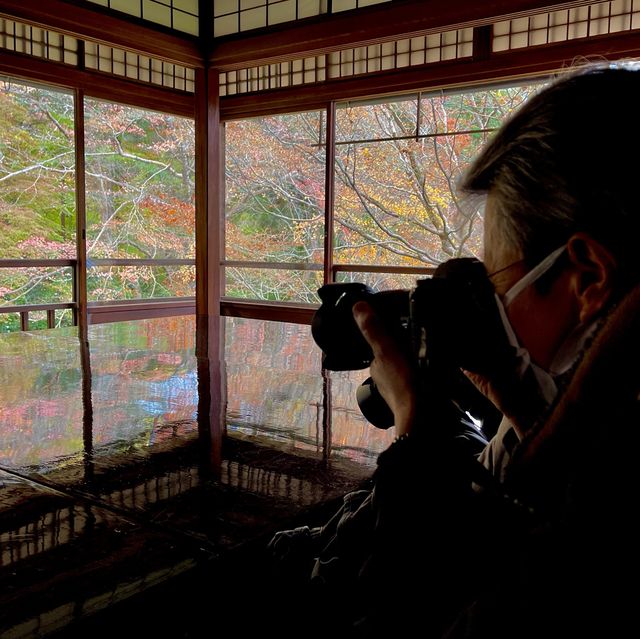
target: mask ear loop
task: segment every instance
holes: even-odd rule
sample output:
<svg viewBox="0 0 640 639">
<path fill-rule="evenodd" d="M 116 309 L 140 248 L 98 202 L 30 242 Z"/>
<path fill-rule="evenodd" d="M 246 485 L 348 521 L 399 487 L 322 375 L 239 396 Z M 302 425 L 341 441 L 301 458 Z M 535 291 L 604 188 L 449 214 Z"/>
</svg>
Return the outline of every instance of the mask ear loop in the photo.
<svg viewBox="0 0 640 639">
<path fill-rule="evenodd" d="M 551 268 L 557 259 L 565 249 L 567 245 L 563 245 L 551 253 L 510 288 L 503 297 L 502 302 L 505 308 L 509 306 L 513 300 L 528 286 L 538 279 Z"/>
<path fill-rule="evenodd" d="M 500 299 L 498 295 L 495 295 L 496 302 L 502 322 L 504 328 L 510 345 L 515 349 L 515 356 L 517 363 L 516 374 L 520 380 L 524 379 L 528 370 L 533 376 L 541 397 L 548 406 L 555 398 L 557 394 L 557 387 L 552 376 L 537 365 L 532 362 L 530 354 L 528 350 L 521 346 L 507 316 L 504 304 Z"/>
</svg>

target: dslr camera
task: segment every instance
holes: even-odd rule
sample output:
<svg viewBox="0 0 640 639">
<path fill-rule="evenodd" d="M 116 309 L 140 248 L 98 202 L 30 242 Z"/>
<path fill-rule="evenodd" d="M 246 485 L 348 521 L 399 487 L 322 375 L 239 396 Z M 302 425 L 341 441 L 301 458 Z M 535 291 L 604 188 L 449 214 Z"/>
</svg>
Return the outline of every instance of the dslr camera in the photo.
<svg viewBox="0 0 640 639">
<path fill-rule="evenodd" d="M 497 420 L 497 411 L 460 370 L 490 375 L 514 354 L 501 321 L 493 287 L 482 262 L 474 258 L 453 258 L 441 264 L 430 278 L 418 279 L 414 288 L 376 292 L 364 283 L 330 283 L 317 290 L 322 303 L 314 315 L 311 326 L 313 338 L 322 351 L 323 368 L 334 371 L 366 369 L 371 363 L 374 355 L 353 318 L 352 307 L 362 299 L 370 304 L 390 334 L 395 335 L 400 346 L 405 349 L 416 369 L 420 393 L 434 399 L 454 402 L 461 410 L 480 422 Z M 369 377 L 357 390 L 358 405 L 366 419 L 378 428 L 388 428 L 393 425 L 393 415 Z"/>
</svg>

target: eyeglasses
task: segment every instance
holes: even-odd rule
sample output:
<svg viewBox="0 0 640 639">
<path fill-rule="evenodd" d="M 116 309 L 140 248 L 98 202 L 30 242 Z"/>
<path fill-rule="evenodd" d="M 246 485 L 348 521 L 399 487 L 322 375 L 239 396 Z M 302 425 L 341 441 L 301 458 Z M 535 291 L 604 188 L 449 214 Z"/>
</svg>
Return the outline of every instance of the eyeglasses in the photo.
<svg viewBox="0 0 640 639">
<path fill-rule="evenodd" d="M 524 262 L 524 259 L 520 259 L 518 260 L 513 262 L 491 273 L 487 274 L 487 278 L 491 279 L 492 278 L 497 275 L 511 268 Z"/>
</svg>

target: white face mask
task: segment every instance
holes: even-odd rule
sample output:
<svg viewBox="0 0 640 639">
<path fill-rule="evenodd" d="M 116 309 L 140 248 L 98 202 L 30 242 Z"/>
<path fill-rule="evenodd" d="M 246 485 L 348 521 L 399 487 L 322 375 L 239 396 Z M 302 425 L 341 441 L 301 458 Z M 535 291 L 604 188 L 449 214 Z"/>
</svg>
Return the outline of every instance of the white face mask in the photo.
<svg viewBox="0 0 640 639">
<path fill-rule="evenodd" d="M 522 291 L 536 281 L 553 266 L 566 247 L 564 245 L 550 254 L 511 287 L 504 296 L 502 300 L 496 295 L 499 312 L 510 343 L 516 350 L 516 357 L 518 361 L 518 374 L 521 380 L 528 370 L 532 372 L 543 399 L 549 404 L 555 399 L 558 391 L 555 378 L 569 370 L 578 357 L 587 339 L 595 329 L 595 322 L 587 326 L 579 325 L 569 334 L 555 354 L 548 371 L 532 361 L 529 351 L 519 344 L 515 333 L 510 323 L 505 310 Z"/>
</svg>

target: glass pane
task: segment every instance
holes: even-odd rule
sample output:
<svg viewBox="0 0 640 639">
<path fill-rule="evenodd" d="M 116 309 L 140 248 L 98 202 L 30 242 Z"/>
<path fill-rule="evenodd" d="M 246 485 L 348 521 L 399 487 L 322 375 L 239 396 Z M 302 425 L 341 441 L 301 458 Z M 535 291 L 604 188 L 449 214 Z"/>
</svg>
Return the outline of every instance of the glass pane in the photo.
<svg viewBox="0 0 640 639">
<path fill-rule="evenodd" d="M 336 152 L 334 228 L 335 262 L 403 266 L 436 266 L 449 258 L 480 255 L 482 250 L 482 217 L 479 208 L 459 199 L 456 192 L 458 180 L 489 137 L 509 113 L 537 89 L 540 84 L 426 97 L 421 99 L 419 114 L 415 99 L 355 105 L 337 110 L 337 123 L 340 139 L 351 142 L 338 144 Z M 415 137 L 417 119 L 420 135 Z"/>
<path fill-rule="evenodd" d="M 410 274 L 383 273 L 337 272 L 336 281 L 341 282 L 358 282 L 363 283 L 369 286 L 375 291 L 399 289 L 410 289 L 415 288 L 417 279 L 428 277 L 423 274 L 416 275 Z"/>
<path fill-rule="evenodd" d="M 225 267 L 226 296 L 258 300 L 281 301 L 295 301 L 309 303 L 318 303 L 317 289 L 323 284 L 323 276 L 321 271 L 272 269 Z"/>
<path fill-rule="evenodd" d="M 191 258 L 195 257 L 194 158 L 194 123 L 191 119 L 87 99 L 85 103 L 86 149 L 87 255 L 94 258 Z"/>
<path fill-rule="evenodd" d="M 324 127 L 322 111 L 257 118 L 226 123 L 226 156 L 225 259 L 257 262 L 323 263 L 325 169 L 325 150 L 321 143 Z M 306 290 L 302 296 L 312 294 L 314 290 Z"/>
<path fill-rule="evenodd" d="M 99 266 L 89 268 L 87 272 L 87 284 L 89 301 L 121 300 L 191 296 L 195 296 L 195 266 L 183 265 L 175 266 Z"/>
<path fill-rule="evenodd" d="M 36 267 L 14 268 L 0 268 L 0 305 L 17 305 L 59 303 L 71 302 L 73 298 L 73 267 L 62 267 Z"/>
<path fill-rule="evenodd" d="M 410 95 L 391 100 L 368 101 L 363 103 L 345 104 L 338 105 L 336 123 L 336 142 L 340 142 L 360 140 L 364 139 L 393 138 L 416 135 L 418 114 L 418 99 L 416 95 Z"/>
<path fill-rule="evenodd" d="M 450 132 L 475 131 L 490 129 L 497 129 L 509 114 L 543 86 L 542 82 L 534 84 L 446 94 L 437 96 L 429 95 L 421 97 L 420 110 L 420 134 L 426 134 Z"/>
<path fill-rule="evenodd" d="M 36 86 L 29 86 L 4 78 L 0 78 L 0 112 L 2 116 L 0 131 L 0 243 L 0 253 L 3 258 L 75 258 L 75 173 L 73 96 L 65 93 Z"/>
</svg>

